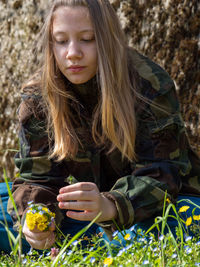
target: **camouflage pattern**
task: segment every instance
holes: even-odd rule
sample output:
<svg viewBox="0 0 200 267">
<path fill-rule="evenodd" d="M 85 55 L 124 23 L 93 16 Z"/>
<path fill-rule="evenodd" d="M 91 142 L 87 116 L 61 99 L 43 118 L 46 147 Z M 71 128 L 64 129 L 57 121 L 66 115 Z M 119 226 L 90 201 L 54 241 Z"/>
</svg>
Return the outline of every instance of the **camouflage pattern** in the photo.
<svg viewBox="0 0 200 267">
<path fill-rule="evenodd" d="M 137 129 L 136 147 L 137 161 L 131 163 L 126 160 L 122 161 L 120 152 L 116 150 L 108 155 L 106 149 L 97 147 L 92 140 L 91 133 L 91 117 L 89 107 L 95 105 L 94 97 L 92 105 L 88 99 L 88 92 L 97 92 L 97 84 L 93 81 L 88 82 L 84 92 L 82 87 L 78 96 L 84 105 L 71 106 L 78 115 L 77 132 L 84 145 L 84 149 L 80 149 L 75 159 L 66 159 L 59 163 L 48 159 L 49 144 L 46 130 L 45 113 L 40 109 L 42 101 L 40 94 L 34 87 L 23 92 L 21 105 L 19 109 L 20 129 L 20 149 L 15 158 L 15 162 L 20 172 L 20 177 L 16 179 L 13 185 L 13 192 L 19 214 L 23 217 L 28 201 L 40 202 L 49 206 L 52 211 L 56 212 L 58 222 L 62 221 L 63 215 L 57 205 L 56 197 L 60 188 L 69 184 L 67 177 L 71 175 L 75 177 L 75 182 L 84 181 L 90 181 L 96 183 L 100 191 L 115 203 L 118 211 L 117 223 L 120 228 L 127 228 L 148 218 L 155 216 L 161 212 L 166 191 L 170 200 L 175 202 L 178 194 L 195 195 L 200 195 L 200 162 L 197 156 L 190 148 L 181 115 L 173 81 L 163 69 L 149 59 L 141 55 L 132 49 L 129 58 L 139 75 L 140 93 L 147 101 L 138 100 L 136 105 Z M 99 224 L 108 232 L 116 229 L 112 221 Z M 17 227 L 17 221 L 11 204 L 9 201 L 8 209 Z"/>
</svg>

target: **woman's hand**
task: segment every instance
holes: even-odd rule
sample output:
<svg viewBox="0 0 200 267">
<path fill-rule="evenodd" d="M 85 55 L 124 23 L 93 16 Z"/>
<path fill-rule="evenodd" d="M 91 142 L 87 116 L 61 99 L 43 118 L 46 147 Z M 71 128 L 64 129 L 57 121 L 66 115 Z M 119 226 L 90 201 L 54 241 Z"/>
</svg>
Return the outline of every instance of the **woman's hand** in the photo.
<svg viewBox="0 0 200 267">
<path fill-rule="evenodd" d="M 24 234 L 27 241 L 30 245 L 32 247 L 35 249 L 37 249 L 41 250 L 50 248 L 55 242 L 55 235 L 54 231 L 55 229 L 55 225 L 53 222 L 50 227 L 48 231 L 41 231 L 36 228 L 38 227 L 35 227 L 35 229 L 31 231 L 28 227 L 25 220 L 22 232 Z"/>
<path fill-rule="evenodd" d="M 59 192 L 60 194 L 56 197 L 59 202 L 59 208 L 69 210 L 65 213 L 70 218 L 82 221 L 92 221 L 101 211 L 101 215 L 98 218 L 96 222 L 101 222 L 113 219 L 117 217 L 117 212 L 115 204 L 110 200 L 101 194 L 100 193 L 95 183 L 88 182 L 81 182 L 61 188 Z M 76 210 L 80 211 L 82 212 L 76 212 Z"/>
</svg>

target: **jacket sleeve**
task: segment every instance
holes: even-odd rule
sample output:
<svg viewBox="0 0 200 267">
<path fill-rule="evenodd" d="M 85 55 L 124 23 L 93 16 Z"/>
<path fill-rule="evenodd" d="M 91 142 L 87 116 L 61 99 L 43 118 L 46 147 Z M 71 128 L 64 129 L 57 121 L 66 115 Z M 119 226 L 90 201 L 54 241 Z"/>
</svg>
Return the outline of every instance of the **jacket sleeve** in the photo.
<svg viewBox="0 0 200 267">
<path fill-rule="evenodd" d="M 58 163 L 48 158 L 49 144 L 46 129 L 46 122 L 44 114 L 42 115 L 40 111 L 35 106 L 38 101 L 34 95 L 24 97 L 18 111 L 19 119 L 19 138 L 20 146 L 19 151 L 16 155 L 14 160 L 16 165 L 19 170 L 19 177 L 14 180 L 12 191 L 18 213 L 22 221 L 29 201 L 33 201 L 35 203 L 42 203 L 49 207 L 51 211 L 56 213 L 56 218 L 58 224 L 63 217 L 61 212 L 57 205 L 57 201 L 56 198 L 60 187 L 67 185 L 64 181 L 67 176 L 68 178 L 68 171 L 65 162 Z M 8 200 L 8 212 L 12 217 L 14 225 L 14 229 L 18 230 L 19 223 L 10 199 Z"/>
<path fill-rule="evenodd" d="M 147 101 L 139 104 L 140 108 L 136 109 L 137 117 L 137 138 L 136 143 L 137 161 L 133 165 L 131 174 L 117 180 L 110 192 L 102 193 L 115 202 L 118 212 L 118 216 L 116 221 L 119 227 L 124 228 L 129 228 L 134 224 L 143 221 L 160 213 L 163 207 L 166 192 L 168 197 L 171 201 L 175 200 L 182 186 L 182 178 L 190 173 L 191 169 L 191 164 L 188 155 L 189 146 L 186 135 L 183 121 L 181 115 L 173 81 L 165 71 L 147 58 L 143 58 L 142 62 L 137 69 L 142 79 L 142 88 L 141 92 Z M 105 222 L 100 225 L 108 232 L 117 230 L 113 222 Z"/>
</svg>

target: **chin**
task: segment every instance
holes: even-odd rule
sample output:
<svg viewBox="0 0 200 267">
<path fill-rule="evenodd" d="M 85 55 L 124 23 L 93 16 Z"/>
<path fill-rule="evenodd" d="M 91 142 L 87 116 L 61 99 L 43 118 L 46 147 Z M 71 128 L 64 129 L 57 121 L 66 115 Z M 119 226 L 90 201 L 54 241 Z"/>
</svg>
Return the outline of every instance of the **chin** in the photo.
<svg viewBox="0 0 200 267">
<path fill-rule="evenodd" d="M 87 79 L 67 79 L 73 84 L 78 84 L 76 85 L 81 84 L 85 83 L 91 79 L 91 78 Z"/>
</svg>

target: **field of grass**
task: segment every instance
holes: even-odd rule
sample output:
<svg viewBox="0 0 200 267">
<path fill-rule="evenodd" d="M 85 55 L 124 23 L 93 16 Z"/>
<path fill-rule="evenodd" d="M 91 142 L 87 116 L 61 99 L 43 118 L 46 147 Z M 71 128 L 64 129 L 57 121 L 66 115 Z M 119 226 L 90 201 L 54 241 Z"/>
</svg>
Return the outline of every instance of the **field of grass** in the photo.
<svg viewBox="0 0 200 267">
<path fill-rule="evenodd" d="M 124 231 L 113 233 L 113 239 L 117 241 L 119 246 L 114 246 L 102 239 L 101 235 L 97 236 L 93 236 L 91 240 L 87 241 L 89 245 L 81 246 L 86 240 L 84 233 L 94 222 L 83 229 L 71 239 L 67 237 L 60 242 L 58 241 L 54 247 L 41 253 L 31 249 L 26 255 L 21 253 L 21 234 L 16 238 L 8 231 L 8 235 L 12 249 L 10 256 L 0 252 L 0 266 L 76 266 L 131 266 L 167 266 L 200 266 L 200 215 L 193 215 L 185 220 L 180 217 L 190 206 L 182 206 L 177 213 L 174 205 L 165 199 L 165 203 L 162 216 L 156 218 L 155 223 L 151 228 L 159 229 L 159 233 L 156 237 L 150 232 L 144 233 L 140 230 L 135 231 L 134 225 L 129 232 Z M 167 220 L 169 216 L 173 216 L 168 213 L 172 209 L 174 213 L 173 217 L 177 219 L 178 225 L 175 238 L 168 227 Z M 125 241 L 125 245 L 122 244 L 119 238 L 119 233 Z M 168 229 L 168 233 L 164 235 L 165 229 Z"/>
</svg>

